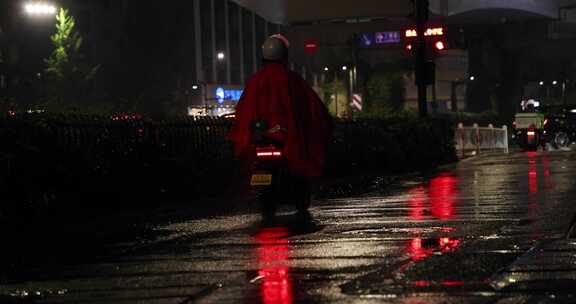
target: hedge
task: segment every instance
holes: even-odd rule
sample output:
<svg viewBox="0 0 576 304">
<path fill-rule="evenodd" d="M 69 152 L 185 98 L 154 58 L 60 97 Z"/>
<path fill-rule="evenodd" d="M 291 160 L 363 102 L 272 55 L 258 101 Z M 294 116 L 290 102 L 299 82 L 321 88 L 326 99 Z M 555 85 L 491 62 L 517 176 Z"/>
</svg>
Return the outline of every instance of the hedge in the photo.
<svg viewBox="0 0 576 304">
<path fill-rule="evenodd" d="M 219 118 L 193 118 L 157 122 L 129 117 L 114 120 L 107 117 L 36 114 L 0 119 L 0 179 L 2 202 L 0 209 L 0 213 L 20 213 L 30 209 L 39 210 L 54 203 L 55 198 L 67 198 L 71 203 L 86 202 L 90 198 L 111 202 L 109 195 L 119 195 L 126 201 L 150 200 L 150 192 L 181 192 L 189 196 L 218 193 L 236 184 L 239 177 L 238 163 L 233 159 L 232 144 L 224 138 L 233 122 Z M 427 168 L 455 160 L 453 125 L 447 120 L 420 120 L 413 118 L 400 117 L 383 120 L 337 121 L 327 157 L 326 172 L 327 176 L 341 176 L 371 174 L 394 174 Z"/>
</svg>

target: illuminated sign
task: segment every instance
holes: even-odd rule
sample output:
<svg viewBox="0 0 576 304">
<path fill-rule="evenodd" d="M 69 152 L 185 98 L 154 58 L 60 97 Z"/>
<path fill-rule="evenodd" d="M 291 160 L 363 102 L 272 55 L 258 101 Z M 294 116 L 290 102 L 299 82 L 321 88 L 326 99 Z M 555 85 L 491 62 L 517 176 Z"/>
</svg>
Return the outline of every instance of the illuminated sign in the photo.
<svg viewBox="0 0 576 304">
<path fill-rule="evenodd" d="M 222 104 L 225 100 L 234 101 L 239 101 L 241 96 L 243 92 L 243 90 L 239 89 L 228 89 L 221 87 L 216 87 L 214 93 L 215 91 L 215 96 L 218 102 Z"/>
<path fill-rule="evenodd" d="M 364 33 L 360 35 L 360 44 L 365 47 L 371 47 L 374 42 L 374 37 L 372 33 Z"/>
<path fill-rule="evenodd" d="M 318 44 L 317 41 L 310 39 L 311 40 L 307 40 L 304 42 L 305 52 L 310 55 L 315 54 L 318 48 Z"/>
<path fill-rule="evenodd" d="M 438 27 L 436 28 L 428 28 L 424 34 L 424 36 L 444 36 L 444 28 L 442 27 Z M 417 37 L 417 33 L 418 34 L 416 29 L 409 29 L 405 31 L 405 37 L 410 38 Z"/>
<path fill-rule="evenodd" d="M 382 45 L 400 43 L 401 41 L 401 36 L 400 32 L 394 31 L 390 31 L 386 32 L 364 33 L 359 34 L 359 42 L 362 47 L 369 47 Z"/>
<path fill-rule="evenodd" d="M 376 32 L 375 35 L 375 43 L 378 44 L 400 43 L 400 33 L 398 32 Z"/>
</svg>

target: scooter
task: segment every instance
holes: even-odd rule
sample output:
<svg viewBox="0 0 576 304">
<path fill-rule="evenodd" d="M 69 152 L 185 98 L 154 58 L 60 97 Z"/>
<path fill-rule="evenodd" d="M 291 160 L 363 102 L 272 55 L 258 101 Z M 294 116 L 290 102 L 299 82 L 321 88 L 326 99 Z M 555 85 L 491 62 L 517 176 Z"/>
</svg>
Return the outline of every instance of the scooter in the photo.
<svg viewBox="0 0 576 304">
<path fill-rule="evenodd" d="M 266 135 L 273 129 L 268 129 L 268 124 L 264 121 L 259 120 L 252 123 L 252 127 L 253 163 L 250 184 L 257 196 L 263 217 L 271 217 L 275 215 L 277 208 L 280 204 L 290 204 L 295 206 L 298 212 L 306 212 L 310 205 L 310 185 L 307 179 L 295 176 L 290 173 L 286 157 L 285 157 L 282 144 L 272 139 Z"/>
</svg>

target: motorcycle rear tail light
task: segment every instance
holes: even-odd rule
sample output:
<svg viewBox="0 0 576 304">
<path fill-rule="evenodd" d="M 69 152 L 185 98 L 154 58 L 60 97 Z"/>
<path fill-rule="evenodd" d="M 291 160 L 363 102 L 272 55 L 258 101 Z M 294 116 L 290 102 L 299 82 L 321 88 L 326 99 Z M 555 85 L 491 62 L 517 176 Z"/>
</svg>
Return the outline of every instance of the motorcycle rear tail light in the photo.
<svg viewBox="0 0 576 304">
<path fill-rule="evenodd" d="M 265 148 L 257 148 L 256 151 L 256 156 L 259 158 L 278 158 L 282 156 L 282 151 L 276 148 L 267 147 Z"/>
</svg>

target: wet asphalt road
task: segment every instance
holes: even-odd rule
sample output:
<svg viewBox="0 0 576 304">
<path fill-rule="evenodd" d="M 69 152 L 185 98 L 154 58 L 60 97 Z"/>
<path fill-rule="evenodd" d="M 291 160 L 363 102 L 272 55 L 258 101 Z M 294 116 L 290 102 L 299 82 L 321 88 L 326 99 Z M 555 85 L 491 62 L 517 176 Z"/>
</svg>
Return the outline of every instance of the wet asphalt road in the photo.
<svg viewBox="0 0 576 304">
<path fill-rule="evenodd" d="M 106 243 L 107 259 L 83 263 L 81 258 L 72 262 L 35 266 L 0 286 L 0 300 L 29 303 L 390 303 L 428 304 L 437 303 L 576 303 L 576 242 L 565 237 L 576 208 L 576 152 L 558 151 L 486 156 L 468 159 L 426 178 L 413 178 L 398 185 L 359 196 L 315 200 L 309 215 L 297 216 L 287 206 L 274 221 L 262 222 L 253 205 L 226 211 L 224 215 L 193 216 L 182 210 L 174 221 L 151 226 L 146 236 L 127 241 Z"/>
</svg>

